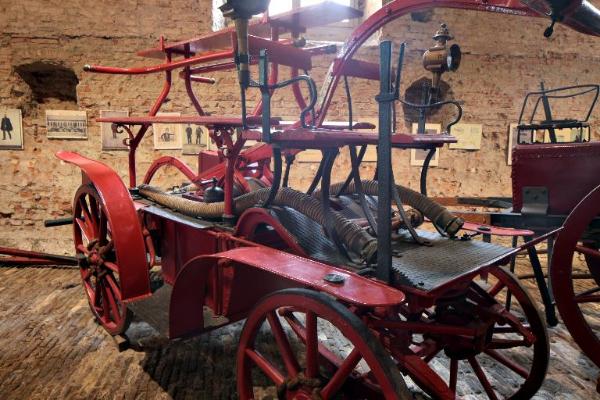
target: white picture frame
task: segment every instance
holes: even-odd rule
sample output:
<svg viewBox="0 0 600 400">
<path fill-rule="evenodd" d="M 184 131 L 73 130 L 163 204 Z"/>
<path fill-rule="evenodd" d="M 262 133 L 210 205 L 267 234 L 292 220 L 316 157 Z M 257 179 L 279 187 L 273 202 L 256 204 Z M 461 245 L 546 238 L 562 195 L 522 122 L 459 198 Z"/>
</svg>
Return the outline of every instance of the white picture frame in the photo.
<svg viewBox="0 0 600 400">
<path fill-rule="evenodd" d="M 87 111 L 71 110 L 46 110 L 46 117 L 47 139 L 67 140 L 87 140 L 88 136 Z"/>
<path fill-rule="evenodd" d="M 184 133 L 182 149 L 182 154 L 187 155 L 196 155 L 205 150 L 209 150 L 211 142 L 209 129 L 205 126 L 201 125 L 185 124 L 182 128 Z"/>
<path fill-rule="evenodd" d="M 1 129 L 0 142 L 0 150 L 21 150 L 24 148 L 23 139 L 23 134 L 22 113 L 20 109 L 0 108 L 0 125 Z"/>
<path fill-rule="evenodd" d="M 175 123 L 154 123 L 152 126 L 153 130 L 154 148 L 156 150 L 175 150 L 182 149 L 183 145 L 183 125 Z M 158 113 L 157 116 L 172 116 L 176 117 L 182 115 L 178 112 L 165 112 L 163 113 Z"/>
<path fill-rule="evenodd" d="M 430 150 L 418 149 L 411 149 L 410 156 L 410 166 L 423 166 L 426 158 Z M 431 123 L 427 123 L 425 126 L 425 134 L 440 134 L 441 130 L 441 124 Z M 441 149 L 437 147 L 436 151 L 429 164 L 429 167 L 435 167 L 439 166 L 439 162 Z M 413 122 L 412 127 L 412 134 L 417 134 L 418 130 L 418 124 Z"/>
<path fill-rule="evenodd" d="M 130 138 L 124 129 L 117 130 L 113 130 L 113 124 L 108 122 L 101 122 L 100 125 L 102 145 L 102 151 L 120 151 L 127 150 L 130 148 L 125 144 L 125 140 Z M 100 118 L 112 118 L 129 117 L 129 110 L 100 110 Z"/>
</svg>

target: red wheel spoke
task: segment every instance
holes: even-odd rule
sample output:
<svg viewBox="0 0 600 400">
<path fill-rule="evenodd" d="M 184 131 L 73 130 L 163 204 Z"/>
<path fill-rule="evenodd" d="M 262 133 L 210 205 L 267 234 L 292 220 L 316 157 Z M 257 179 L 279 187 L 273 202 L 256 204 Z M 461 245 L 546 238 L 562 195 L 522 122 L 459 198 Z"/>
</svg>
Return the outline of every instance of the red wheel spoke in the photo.
<svg viewBox="0 0 600 400">
<path fill-rule="evenodd" d="M 329 398 L 335 394 L 342 386 L 346 380 L 360 361 L 362 357 L 358 349 L 355 347 L 345 360 L 343 362 L 334 375 L 323 389 L 321 392 L 321 396 L 325 399 Z"/>
<path fill-rule="evenodd" d="M 101 211 L 96 199 L 92 196 L 89 197 L 89 202 L 90 206 L 89 210 L 92 221 L 96 226 L 98 226 L 99 218 L 99 214 L 101 214 Z"/>
<path fill-rule="evenodd" d="M 98 309 L 102 307 L 101 306 L 100 301 L 102 297 L 101 288 L 99 281 L 96 281 L 96 284 L 94 288 L 94 295 L 93 302 L 94 306 Z"/>
<path fill-rule="evenodd" d="M 259 367 L 270 380 L 274 382 L 276 386 L 282 385 L 284 381 L 284 376 L 277 368 L 267 361 L 264 357 L 254 350 L 250 349 L 246 349 L 245 352 L 248 357 Z"/>
<path fill-rule="evenodd" d="M 98 281 L 97 285 L 98 287 L 99 285 L 102 296 L 102 309 L 103 313 L 102 313 L 104 317 L 106 322 L 110 322 L 110 306 L 107 293 L 107 288 L 105 288 L 103 283 L 102 281 Z"/>
<path fill-rule="evenodd" d="M 488 349 L 509 349 L 522 346 L 527 347 L 531 344 L 524 340 L 502 339 L 493 339 L 487 346 Z"/>
<path fill-rule="evenodd" d="M 498 327 L 494 327 L 493 332 L 495 334 L 502 334 L 513 333 L 521 335 L 521 332 L 515 329 L 514 327 L 510 326 L 496 326 Z M 531 332 L 531 328 L 529 324 L 523 324 L 522 327 L 527 330 Z"/>
<path fill-rule="evenodd" d="M 457 380 L 458 372 L 458 366 L 459 360 L 457 359 L 452 358 L 451 360 L 450 358 L 450 369 L 449 386 L 451 390 L 455 393 L 456 393 Z"/>
<path fill-rule="evenodd" d="M 93 240 L 92 239 L 97 237 L 97 232 L 95 224 L 95 221 L 92 219 L 88 206 L 83 197 L 81 198 L 80 198 L 79 202 L 84 219 L 84 223 L 86 224 L 88 228 L 94 236 L 92 237 L 88 237 L 89 240 Z"/>
<path fill-rule="evenodd" d="M 475 357 L 469 357 L 468 361 L 485 391 L 489 398 L 493 400 L 497 400 L 498 398 L 495 393 L 495 392 L 485 374 L 479 363 Z"/>
<path fill-rule="evenodd" d="M 92 270 L 90 269 L 82 269 L 82 279 L 87 282 L 92 274 Z"/>
<path fill-rule="evenodd" d="M 510 359 L 495 350 L 488 349 L 484 351 L 486 354 L 513 371 L 525 379 L 527 379 L 529 375 L 529 371 Z"/>
<path fill-rule="evenodd" d="M 593 257 L 597 259 L 600 259 L 600 251 L 597 250 L 593 248 L 585 246 L 577 245 L 576 247 L 576 251 L 583 254 L 587 256 Z"/>
<path fill-rule="evenodd" d="M 107 313 L 106 313 L 109 318 L 113 321 L 118 324 L 120 322 L 121 316 L 120 308 L 117 303 L 113 290 L 108 286 L 104 285 L 104 291 L 106 296 L 108 300 L 109 308 Z M 112 312 L 112 319 L 111 316 L 111 310 Z"/>
<path fill-rule="evenodd" d="M 488 292 L 490 296 L 495 297 L 501 291 L 505 288 L 505 284 L 503 282 L 499 281 L 488 291 Z"/>
<path fill-rule="evenodd" d="M 298 375 L 300 367 L 294 355 L 286 334 L 284 331 L 279 319 L 274 311 L 272 311 L 266 316 L 278 346 L 287 371 L 290 377 L 294 377 Z"/>
<path fill-rule="evenodd" d="M 99 219 L 98 224 L 98 231 L 100 242 L 101 244 L 105 244 L 107 240 L 108 232 L 108 222 L 106 216 L 103 212 L 100 211 Z"/>
<path fill-rule="evenodd" d="M 576 304 L 577 303 L 591 303 L 600 302 L 600 294 L 580 294 L 575 297 Z"/>
<path fill-rule="evenodd" d="M 318 346 L 317 317 L 315 313 L 307 310 L 306 315 L 306 374 L 307 378 L 316 378 L 318 374 Z"/>
<path fill-rule="evenodd" d="M 86 222 L 79 218 L 75 218 L 75 222 L 76 222 L 85 238 L 88 242 L 92 241 L 94 239 L 93 234 L 90 230 L 86 223 Z"/>
<path fill-rule="evenodd" d="M 304 327 L 293 315 L 286 314 L 284 317 L 292 329 L 296 334 L 300 338 L 305 345 L 306 343 L 306 331 Z M 343 361 L 338 356 L 323 345 L 319 342 L 319 352 L 322 357 L 330 364 L 335 368 L 337 368 L 341 365 Z"/>
<path fill-rule="evenodd" d="M 108 283 L 111 290 L 115 295 L 115 298 L 120 301 L 121 301 L 121 292 L 119 287 L 114 278 L 111 274 L 107 274 L 105 277 Z"/>
<path fill-rule="evenodd" d="M 89 251 L 84 245 L 80 244 L 76 246 L 76 250 L 86 255 L 90 254 L 89 253 Z"/>
<path fill-rule="evenodd" d="M 119 271 L 118 266 L 115 264 L 111 262 L 105 261 L 104 264 L 105 267 L 116 273 L 120 272 Z"/>
</svg>

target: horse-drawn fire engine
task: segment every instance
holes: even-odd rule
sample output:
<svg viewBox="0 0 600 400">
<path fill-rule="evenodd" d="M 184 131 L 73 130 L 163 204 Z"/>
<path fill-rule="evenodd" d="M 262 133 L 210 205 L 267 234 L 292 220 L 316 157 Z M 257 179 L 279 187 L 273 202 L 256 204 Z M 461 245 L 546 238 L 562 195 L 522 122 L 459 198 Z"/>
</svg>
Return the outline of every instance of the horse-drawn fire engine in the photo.
<svg viewBox="0 0 600 400">
<path fill-rule="evenodd" d="M 598 212 L 600 188 L 592 189 L 561 226 L 531 238 L 522 246 L 508 247 L 471 239 L 460 230 L 494 233 L 493 227 L 469 224 L 423 194 L 400 185 L 392 174 L 391 149 L 428 149 L 421 181 L 426 182 L 428 164 L 436 149 L 456 141 L 450 130 L 463 114 L 460 103 L 436 98 L 440 74 L 457 69 L 461 55 L 444 24 L 434 37 L 436 43 L 424 56 L 424 67 L 434 75 L 425 104 L 411 104 L 400 98 L 404 45 L 400 46 L 398 61 L 392 60 L 392 43 L 381 42 L 379 64 L 352 58 L 367 39 L 384 25 L 409 12 L 436 6 L 534 17 L 547 16 L 586 34 L 600 35 L 600 13 L 586 1 L 488 0 L 398 0 L 390 2 L 358 26 L 334 59 L 320 94 L 309 74 L 313 56 L 333 51 L 330 45 L 305 44 L 300 36 L 307 28 L 361 16 L 358 10 L 328 1 L 271 17 L 251 18 L 267 9 L 268 0 L 228 0 L 222 7 L 225 16 L 234 19 L 235 27 L 181 42 L 165 43 L 138 54 L 163 61 L 148 68 L 85 67 L 88 72 L 131 75 L 163 73 L 165 86 L 147 116 L 99 119 L 129 135 L 129 184 L 127 188 L 111 167 L 71 152 L 58 152 L 57 157 L 82 169 L 83 181 L 75 195 L 72 220 L 77 261 L 90 308 L 101 325 L 113 336 L 125 332 L 133 310 L 143 316 L 145 308 L 155 310 L 147 318 L 171 339 L 187 338 L 246 318 L 237 350 L 237 385 L 240 399 L 256 398 L 269 389 L 281 398 L 412 398 L 403 377 L 408 377 L 424 392 L 434 398 L 452 399 L 461 395 L 459 364 L 469 365 L 488 398 L 530 398 L 542 386 L 549 360 L 549 342 L 545 324 L 533 300 L 514 275 L 503 268 L 516 254 L 558 234 L 553 272 L 569 283 L 574 250 L 584 252 L 595 282 L 599 284 L 598 247 L 583 234 Z M 154 122 L 206 126 L 219 151 L 200 153 L 198 173 L 174 157 L 162 157 L 152 164 L 141 183 L 136 180 L 136 149 Z M 335 91 L 349 77 L 380 82 L 378 131 L 356 131 L 373 125 L 353 121 L 349 97 L 349 122 L 340 124 L 326 119 Z M 207 115 L 194 91 L 194 84 L 214 84 L 205 74 L 237 69 L 241 96 L 241 110 L 238 117 Z M 444 106 L 452 107 L 458 115 L 443 134 L 406 134 L 395 131 L 393 104 L 398 101 L 423 112 Z M 288 187 L 288 178 L 296 152 L 308 149 L 321 150 L 323 159 L 307 192 Z M 157 116 L 168 95 L 177 69 L 197 114 L 192 116 Z M 297 122 L 281 121 L 270 107 L 274 91 L 291 89 L 301 114 Z M 155 173 L 167 165 L 179 169 L 189 182 L 167 192 L 151 185 Z M 332 168 L 341 148 L 348 146 L 352 167 L 345 182 L 331 183 Z M 374 180 L 362 179 L 359 168 L 368 145 L 377 145 L 377 172 Z M 258 88 L 262 98 L 252 111 L 247 110 L 246 91 Z M 322 330 L 332 331 L 345 346 L 332 346 L 318 334 Z M 598 338 L 583 349 L 598 364 Z M 279 83 L 280 67 L 289 67 L 291 78 Z M 595 289 L 584 295 L 587 301 L 598 301 Z M 258 80 L 252 79 L 250 66 L 258 64 Z M 449 372 L 443 375 L 434 367 L 443 363 Z M 39 257 L 32 253 L 11 252 L 17 256 Z M 497 385 L 508 377 L 517 384 Z M 250 140 L 259 142 L 248 149 L 243 145 Z M 435 229 L 416 229 L 425 222 Z M 556 292 L 573 290 L 568 283 Z M 487 276 L 488 284 L 479 283 L 479 276 Z M 271 340 L 276 349 L 263 347 Z M 597 143 L 581 143 L 595 149 Z"/>
</svg>

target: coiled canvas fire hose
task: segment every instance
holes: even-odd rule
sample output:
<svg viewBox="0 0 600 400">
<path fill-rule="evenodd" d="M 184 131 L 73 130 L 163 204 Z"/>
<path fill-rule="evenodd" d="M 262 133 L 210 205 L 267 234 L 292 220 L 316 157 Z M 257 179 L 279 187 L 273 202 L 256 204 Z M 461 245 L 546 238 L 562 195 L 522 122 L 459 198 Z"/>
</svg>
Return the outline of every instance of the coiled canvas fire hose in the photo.
<svg viewBox="0 0 600 400">
<path fill-rule="evenodd" d="M 450 236 L 454 236 L 463 226 L 464 222 L 461 218 L 454 215 L 444 207 L 418 192 L 402 186 L 397 185 L 400 196 L 403 202 L 407 205 L 419 211 L 430 220 Z M 368 195 L 374 196 L 378 196 L 378 182 L 370 180 L 362 180 L 363 192 Z M 341 194 L 350 194 L 355 193 L 355 185 L 352 181 Z M 343 187 L 344 182 L 331 185 L 331 193 L 337 193 Z M 314 197 L 319 197 L 319 191 L 313 193 Z"/>
<path fill-rule="evenodd" d="M 160 204 L 178 211 L 182 213 L 193 217 L 218 218 L 222 216 L 224 211 L 224 202 L 208 203 L 199 202 L 172 195 L 150 185 L 139 185 L 139 194 Z M 363 260 L 372 261 L 377 248 L 377 241 L 361 227 L 343 216 L 339 212 L 332 211 L 332 216 L 336 233 L 348 249 L 360 256 Z M 325 219 L 320 202 L 317 198 L 289 188 L 280 188 L 273 202 L 274 205 L 287 206 L 305 215 L 321 225 L 325 225 Z M 248 208 L 254 207 L 267 199 L 270 192 L 270 188 L 265 188 L 234 198 L 234 214 L 239 215 Z"/>
</svg>

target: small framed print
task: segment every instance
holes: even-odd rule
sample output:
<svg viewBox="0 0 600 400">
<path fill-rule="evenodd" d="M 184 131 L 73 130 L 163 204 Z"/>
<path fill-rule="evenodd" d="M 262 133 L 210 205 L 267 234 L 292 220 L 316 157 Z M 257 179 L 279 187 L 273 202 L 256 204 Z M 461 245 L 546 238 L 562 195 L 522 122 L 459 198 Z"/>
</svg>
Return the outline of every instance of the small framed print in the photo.
<svg viewBox="0 0 600 400">
<path fill-rule="evenodd" d="M 430 150 L 415 149 L 411 149 L 410 158 L 410 166 L 423 166 L 426 158 Z M 441 124 L 425 124 L 425 134 L 439 134 L 441 131 Z M 434 167 L 439 165 L 440 152 L 441 148 L 437 148 L 434 155 L 429 164 L 430 167 Z M 412 133 L 417 135 L 418 129 L 418 124 L 413 122 L 412 129 Z"/>
<path fill-rule="evenodd" d="M 482 138 L 482 130 L 483 128 L 481 124 L 466 124 L 460 123 L 453 126 L 451 131 L 451 135 L 457 138 L 457 142 L 449 144 L 449 149 L 477 150 L 480 150 Z"/>
<path fill-rule="evenodd" d="M 47 137 L 51 139 L 87 140 L 88 136 L 87 131 L 87 115 L 86 111 L 62 110 L 47 110 L 46 115 Z"/>
<path fill-rule="evenodd" d="M 209 130 L 205 126 L 188 124 L 184 126 L 183 130 L 185 134 L 183 140 L 182 154 L 187 155 L 196 155 L 205 150 L 209 150 L 210 144 Z"/>
<path fill-rule="evenodd" d="M 172 123 L 153 123 L 154 145 L 155 150 L 178 149 L 182 149 L 183 144 L 182 135 L 183 128 L 182 124 Z M 175 112 L 171 112 L 167 113 L 158 113 L 157 116 L 179 116 L 182 114 Z"/>
<path fill-rule="evenodd" d="M 18 150 L 23 149 L 23 139 L 22 116 L 20 109 L 16 109 L 0 108 L 0 125 L 2 134 L 0 138 L 0 149 L 13 150 Z"/>
<path fill-rule="evenodd" d="M 129 138 L 127 132 L 123 129 L 119 129 L 111 123 L 103 122 L 100 125 L 102 141 L 102 151 L 128 150 L 128 146 L 125 144 L 125 140 Z M 127 110 L 118 111 L 108 110 L 100 110 L 100 118 L 114 118 L 129 117 L 129 111 Z"/>
</svg>

